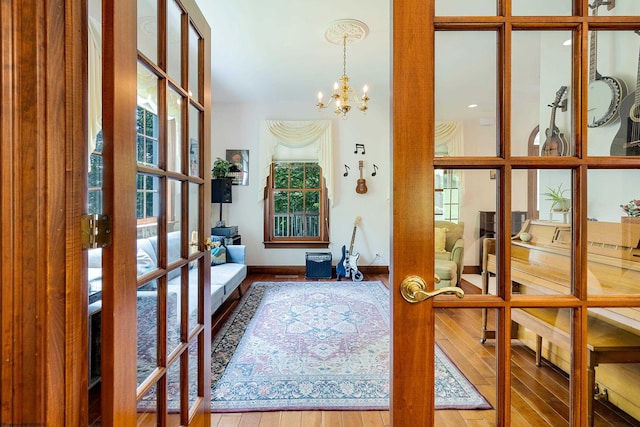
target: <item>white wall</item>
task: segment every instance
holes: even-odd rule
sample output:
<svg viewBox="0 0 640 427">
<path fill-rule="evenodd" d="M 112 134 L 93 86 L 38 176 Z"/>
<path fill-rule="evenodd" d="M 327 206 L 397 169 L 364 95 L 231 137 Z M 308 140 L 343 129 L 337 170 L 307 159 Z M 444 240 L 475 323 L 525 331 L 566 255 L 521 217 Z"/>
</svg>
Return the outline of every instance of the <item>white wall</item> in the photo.
<svg viewBox="0 0 640 427">
<path fill-rule="evenodd" d="M 282 265 L 293 266 L 305 264 L 305 249 L 265 249 L 263 243 L 263 208 L 259 200 L 264 184 L 257 182 L 260 124 L 264 119 L 295 120 L 333 119 L 334 149 L 334 176 L 335 196 L 330 212 L 331 230 L 329 252 L 333 253 L 333 265 L 342 257 L 341 249 L 343 245 L 349 246 L 356 217 L 361 215 L 362 219 L 356 234 L 354 251 L 360 253 L 359 265 L 381 265 L 390 265 L 390 213 L 391 137 L 389 100 L 387 96 L 380 95 L 380 89 L 374 92 L 372 87 L 370 108 L 365 115 L 353 109 L 346 120 L 339 118 L 329 109 L 318 112 L 314 105 L 316 100 L 313 94 L 302 102 L 294 104 L 214 104 L 212 110 L 212 160 L 219 156 L 224 158 L 226 149 L 249 149 L 249 186 L 233 186 L 233 203 L 223 205 L 223 218 L 227 225 L 237 225 L 242 236 L 242 243 L 247 245 L 247 261 L 249 265 L 260 266 Z M 364 160 L 363 176 L 366 180 L 368 190 L 367 194 L 356 194 L 355 189 L 359 175 L 358 160 Z M 212 205 L 212 224 L 219 219 L 219 204 Z M 354 154 L 356 143 L 365 145 L 366 154 Z M 345 163 L 350 167 L 349 177 L 343 177 Z M 374 163 L 379 168 L 375 177 L 371 176 Z M 380 253 L 380 258 L 375 259 L 375 253 Z M 318 249 L 313 251 L 322 252 L 326 251 Z"/>
<path fill-rule="evenodd" d="M 599 221 L 620 222 L 620 217 L 626 215 L 619 206 L 640 197 L 636 184 L 640 179 L 640 170 L 589 170 L 587 184 L 588 188 L 587 217 Z M 627 85 L 628 93 L 632 93 L 636 88 L 639 63 L 638 54 L 640 39 L 633 31 L 612 32 L 608 31 L 599 31 L 597 38 L 597 71 L 603 75 L 615 77 Z M 620 118 L 616 119 L 606 125 L 588 129 L 587 133 L 588 155 L 593 156 L 608 156 L 612 141 L 621 128 Z M 547 186 L 554 186 L 563 181 L 563 188 L 571 188 L 571 176 L 568 171 L 542 170 L 540 174 L 540 191 L 545 192 Z M 571 115 L 569 111 L 565 113 L 557 112 L 557 126 L 571 139 Z M 561 84 L 569 84 L 568 77 L 563 81 L 554 81 L 548 75 L 543 77 L 543 85 L 546 81 L 547 92 L 550 93 Z M 547 220 L 550 202 L 541 200 L 540 217 Z M 541 117 L 549 116 L 549 109 L 541 102 Z M 615 10 L 622 14 L 624 10 L 620 10 L 617 4 Z M 541 144 L 544 140 L 544 131 L 541 132 Z M 621 111 L 624 116 L 628 115 L 629 111 Z M 619 6 L 631 7 L 622 3 Z M 562 67 L 568 70 L 568 64 Z M 541 118 L 541 130 L 544 122 Z"/>
<path fill-rule="evenodd" d="M 391 115 L 387 88 L 375 88 L 367 115 L 353 110 L 346 121 L 338 118 L 328 109 L 319 113 L 314 106 L 314 95 L 310 94 L 303 102 L 292 104 L 231 104 L 217 103 L 213 105 L 212 158 L 225 156 L 225 149 L 248 149 L 250 153 L 250 186 L 233 186 L 233 205 L 223 205 L 223 217 L 229 225 L 239 225 L 242 240 L 248 247 L 248 264 L 253 265 L 304 265 L 304 250 L 284 249 L 264 249 L 263 242 L 263 209 L 258 202 L 263 186 L 256 181 L 260 121 L 266 119 L 299 120 L 332 119 L 335 139 L 334 163 L 335 199 L 330 213 L 331 225 L 330 248 L 334 264 L 341 258 L 341 246 L 349 245 L 355 217 L 362 216 L 362 221 L 356 235 L 355 250 L 361 254 L 360 265 L 390 265 L 391 208 L 390 199 L 392 158 L 391 131 Z M 553 32 L 545 35 L 545 42 L 553 44 L 556 49 L 531 50 L 525 62 L 514 61 L 514 71 L 538 64 L 542 82 L 538 88 L 524 80 L 514 87 L 513 111 L 518 116 L 512 118 L 511 134 L 513 155 L 526 155 L 527 140 L 532 129 L 539 123 L 542 145 L 545 131 L 549 124 L 550 104 L 560 85 L 570 85 L 570 47 L 561 47 L 560 43 L 568 33 Z M 618 206 L 639 197 L 635 189 L 640 177 L 640 170 L 615 171 L 591 170 L 588 177 L 588 217 L 603 221 L 618 222 L 624 213 Z M 465 189 L 461 206 L 461 219 L 465 224 L 465 266 L 479 265 L 478 211 L 496 211 L 496 180 L 490 180 L 488 170 L 468 170 L 463 173 Z M 598 69 L 602 74 L 615 76 L 625 81 L 631 93 L 635 88 L 639 38 L 632 31 L 616 33 L 601 32 L 598 40 L 599 54 Z M 495 126 L 491 121 L 474 119 L 464 121 L 465 156 L 494 156 L 497 137 Z M 588 130 L 589 155 L 608 155 L 611 141 L 620 127 L 620 121 L 616 120 L 608 125 Z M 526 170 L 513 174 L 512 210 L 526 210 Z M 563 182 L 565 188 L 570 188 L 570 171 L 540 170 L 539 192 L 545 192 L 547 187 Z M 368 193 L 362 195 L 354 192 L 358 175 L 358 160 L 365 160 Z M 557 111 L 556 123 L 570 140 L 571 113 Z M 549 202 L 540 200 L 540 219 L 548 219 Z M 366 156 L 353 153 L 357 142 L 366 146 Z M 563 71 L 559 74 L 556 67 L 548 68 L 549 55 L 555 55 L 553 59 Z M 218 219 L 218 205 L 212 207 L 212 223 Z M 379 167 L 377 177 L 371 177 L 373 163 Z M 344 163 L 350 167 L 350 176 L 344 179 Z M 628 51 L 623 51 L 620 46 L 629 46 Z M 382 256 L 374 261 L 376 252 Z M 532 99 L 534 92 L 540 99 Z"/>
</svg>

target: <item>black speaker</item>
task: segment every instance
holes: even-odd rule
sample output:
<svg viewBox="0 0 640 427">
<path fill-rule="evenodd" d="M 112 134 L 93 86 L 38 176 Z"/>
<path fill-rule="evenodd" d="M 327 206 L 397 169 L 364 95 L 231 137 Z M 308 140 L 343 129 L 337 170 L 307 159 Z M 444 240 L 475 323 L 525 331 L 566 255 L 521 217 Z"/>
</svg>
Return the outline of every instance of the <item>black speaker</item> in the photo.
<svg viewBox="0 0 640 427">
<path fill-rule="evenodd" d="M 211 181 L 212 185 L 211 202 L 214 203 L 232 203 L 232 178 L 218 178 Z"/>
</svg>

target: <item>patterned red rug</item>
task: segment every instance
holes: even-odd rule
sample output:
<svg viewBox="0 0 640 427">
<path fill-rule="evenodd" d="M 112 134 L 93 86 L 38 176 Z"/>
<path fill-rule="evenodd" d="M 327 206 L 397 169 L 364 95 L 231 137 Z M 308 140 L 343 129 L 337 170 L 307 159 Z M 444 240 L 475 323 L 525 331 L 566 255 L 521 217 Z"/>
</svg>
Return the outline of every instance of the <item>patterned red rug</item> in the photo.
<svg viewBox="0 0 640 427">
<path fill-rule="evenodd" d="M 261 282 L 254 283 L 214 340 L 212 347 L 212 410 L 218 412 L 289 410 L 326 410 L 339 409 L 362 410 L 387 410 L 389 403 L 390 330 L 389 291 L 381 282 Z M 437 347 L 436 350 L 436 404 L 438 408 L 476 409 L 490 407 L 486 401 Z"/>
</svg>

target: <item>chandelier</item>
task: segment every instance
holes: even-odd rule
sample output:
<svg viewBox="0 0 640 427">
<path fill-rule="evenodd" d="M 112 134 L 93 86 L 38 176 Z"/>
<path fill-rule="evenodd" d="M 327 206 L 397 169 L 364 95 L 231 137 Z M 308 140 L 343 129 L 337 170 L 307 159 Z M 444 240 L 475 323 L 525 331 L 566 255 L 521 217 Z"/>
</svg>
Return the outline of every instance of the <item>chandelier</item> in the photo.
<svg viewBox="0 0 640 427">
<path fill-rule="evenodd" d="M 368 27 L 362 22 L 355 20 L 340 20 L 334 22 L 327 30 L 324 37 L 330 42 L 336 44 L 342 43 L 343 47 L 343 73 L 338 82 L 334 83 L 333 91 L 328 102 L 324 104 L 322 92 L 318 92 L 318 101 L 316 105 L 319 110 L 326 108 L 333 102 L 335 107 L 334 112 L 338 115 L 343 114 L 343 119 L 347 119 L 347 114 L 352 108 L 350 102 L 354 103 L 359 110 L 366 112 L 368 108 L 367 104 L 370 99 L 368 95 L 368 86 L 364 85 L 362 92 L 362 96 L 359 98 L 354 89 L 349 84 L 349 78 L 346 72 L 346 50 L 347 42 L 355 42 L 364 39 L 368 33 Z"/>
</svg>

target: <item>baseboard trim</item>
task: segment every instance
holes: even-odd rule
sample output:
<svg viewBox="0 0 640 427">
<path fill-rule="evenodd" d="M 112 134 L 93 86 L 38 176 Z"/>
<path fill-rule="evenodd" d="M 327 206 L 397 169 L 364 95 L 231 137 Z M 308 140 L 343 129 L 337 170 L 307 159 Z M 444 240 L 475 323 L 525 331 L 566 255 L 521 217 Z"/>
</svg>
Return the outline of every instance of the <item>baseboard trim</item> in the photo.
<svg viewBox="0 0 640 427">
<path fill-rule="evenodd" d="M 462 273 L 465 274 L 481 274 L 482 271 L 480 266 L 465 266 L 467 265 L 463 266 L 463 270 Z"/>
<path fill-rule="evenodd" d="M 466 294 L 481 294 L 481 289 L 476 286 L 462 278 L 460 281 L 459 286 L 465 293 Z"/>
<path fill-rule="evenodd" d="M 304 276 L 306 273 L 306 266 L 248 266 L 247 269 L 249 274 L 262 274 L 295 275 L 300 275 Z M 365 274 L 389 274 L 389 267 L 384 265 L 370 265 L 368 266 L 358 266 L 358 270 Z M 335 265 L 332 269 L 332 273 L 333 277 L 336 277 Z"/>
</svg>

